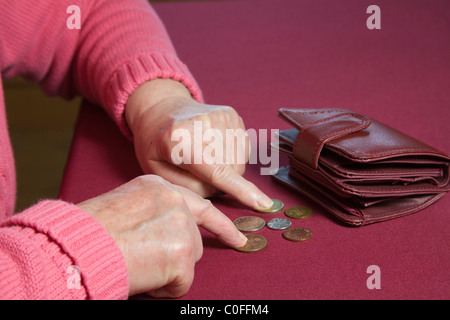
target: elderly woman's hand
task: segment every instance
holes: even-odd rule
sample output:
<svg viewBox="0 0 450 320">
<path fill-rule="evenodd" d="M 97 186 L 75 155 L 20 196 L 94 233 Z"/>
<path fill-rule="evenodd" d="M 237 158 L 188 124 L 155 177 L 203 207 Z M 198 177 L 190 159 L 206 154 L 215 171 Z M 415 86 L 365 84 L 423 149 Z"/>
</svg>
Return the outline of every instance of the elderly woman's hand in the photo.
<svg viewBox="0 0 450 320">
<path fill-rule="evenodd" d="M 182 187 L 171 184 L 160 177 L 153 175 L 146 175 L 137 178 L 113 190 L 98 197 L 87 200 L 78 205 L 81 209 L 90 214 L 101 223 L 108 233 L 113 237 L 122 253 L 128 269 L 130 288 L 130 295 L 144 292 L 155 297 L 178 297 L 184 295 L 189 289 L 193 280 L 195 263 L 202 257 L 203 248 L 199 230 L 197 225 L 201 226 L 215 234 L 217 238 L 230 247 L 239 247 L 245 245 L 246 237 L 239 232 L 231 221 L 208 201 L 191 191 Z"/>
<path fill-rule="evenodd" d="M 129 98 L 125 111 L 128 124 L 133 134 L 136 153 L 139 162 L 144 172 L 156 174 L 175 184 L 186 187 L 204 197 L 211 196 L 219 190 L 231 195 L 244 204 L 254 209 L 268 209 L 272 204 L 272 200 L 254 185 L 242 176 L 249 158 L 249 141 L 242 119 L 233 108 L 226 106 L 206 105 L 193 100 L 189 92 L 181 83 L 171 80 L 156 79 L 148 82 L 139 87 Z M 227 130 L 234 130 L 233 141 L 225 140 L 227 136 Z M 222 136 L 222 141 L 214 140 L 218 136 Z M 215 147 L 211 148 L 213 142 Z"/>
</svg>

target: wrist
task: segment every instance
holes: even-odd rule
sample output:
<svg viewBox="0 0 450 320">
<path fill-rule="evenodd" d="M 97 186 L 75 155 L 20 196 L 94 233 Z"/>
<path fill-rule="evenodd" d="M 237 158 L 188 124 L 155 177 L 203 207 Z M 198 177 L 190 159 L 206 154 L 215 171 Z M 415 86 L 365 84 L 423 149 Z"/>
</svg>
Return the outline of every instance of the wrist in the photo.
<svg viewBox="0 0 450 320">
<path fill-rule="evenodd" d="M 162 79 L 158 78 L 144 83 L 137 88 L 129 97 L 125 107 L 125 116 L 129 126 L 132 130 L 134 121 L 143 113 L 163 100 L 171 98 L 192 99 L 191 93 L 189 91 L 181 82 L 170 79 Z"/>
</svg>

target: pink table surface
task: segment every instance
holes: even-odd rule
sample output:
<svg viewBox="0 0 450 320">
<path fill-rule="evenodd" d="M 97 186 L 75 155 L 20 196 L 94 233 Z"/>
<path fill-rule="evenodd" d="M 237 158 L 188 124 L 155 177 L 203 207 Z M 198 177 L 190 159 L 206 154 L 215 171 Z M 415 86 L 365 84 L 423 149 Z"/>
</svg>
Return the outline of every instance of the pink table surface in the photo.
<svg viewBox="0 0 450 320">
<path fill-rule="evenodd" d="M 375 1 L 381 10 L 381 30 L 368 30 L 366 26 L 367 8 L 374 1 L 356 0 L 323 0 L 245 1 L 167 3 L 153 5 L 166 25 L 181 58 L 188 65 L 200 84 L 208 103 L 231 105 L 242 115 L 248 129 L 286 129 L 290 127 L 276 116 L 279 107 L 336 107 L 352 109 L 382 121 L 445 152 L 450 153 L 449 135 L 450 103 L 450 1 Z M 307 205 L 314 210 L 313 216 L 305 220 L 295 220 L 292 225 L 306 227 L 313 231 L 313 238 L 303 243 L 295 243 L 284 240 L 280 232 L 267 229 L 257 232 L 268 239 L 268 248 L 258 253 L 246 255 L 227 248 L 202 229 L 205 249 L 203 257 L 197 264 L 194 282 L 185 299 L 450 299 L 450 196 L 446 195 L 436 203 L 420 212 L 398 219 L 362 227 L 347 227 L 333 218 L 321 208 L 259 173 L 260 164 L 248 165 L 245 176 L 272 197 L 283 200 L 286 206 Z M 76 203 L 109 190 L 141 174 L 131 143 L 124 138 L 101 108 L 83 103 L 60 191 L 60 198 Z M 213 199 L 213 203 L 232 219 L 246 215 L 259 215 L 224 195 Z M 381 289 L 369 289 L 366 284 L 368 277 L 367 268 L 372 265 L 379 266 Z M 267 221 L 275 216 L 260 215 Z"/>
</svg>

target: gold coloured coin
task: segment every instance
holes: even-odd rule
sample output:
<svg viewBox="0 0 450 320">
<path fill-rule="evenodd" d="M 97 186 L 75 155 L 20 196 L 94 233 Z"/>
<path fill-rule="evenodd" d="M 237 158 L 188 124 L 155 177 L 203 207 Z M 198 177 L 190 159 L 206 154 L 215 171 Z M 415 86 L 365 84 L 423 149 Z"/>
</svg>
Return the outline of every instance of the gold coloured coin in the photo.
<svg viewBox="0 0 450 320">
<path fill-rule="evenodd" d="M 251 253 L 258 252 L 262 250 L 266 247 L 268 242 L 266 238 L 260 235 L 256 234 L 250 234 L 245 236 L 248 238 L 247 244 L 246 242 L 245 246 L 239 248 L 235 248 L 235 250 L 240 251 L 238 252 Z"/>
<path fill-rule="evenodd" d="M 284 203 L 281 201 L 277 199 L 272 199 L 273 203 L 272 207 L 266 210 L 261 210 L 258 212 L 272 214 L 274 213 L 278 213 L 281 212 L 284 208 Z"/>
<path fill-rule="evenodd" d="M 296 219 L 304 219 L 310 217 L 312 214 L 312 209 L 308 207 L 304 206 L 297 206 L 289 208 L 285 211 L 285 215 L 291 218 Z"/>
<path fill-rule="evenodd" d="M 296 242 L 300 242 L 305 241 L 311 238 L 312 234 L 312 233 L 309 229 L 298 227 L 294 228 L 292 228 L 288 229 L 283 232 L 283 237 L 288 240 Z"/>
<path fill-rule="evenodd" d="M 261 229 L 265 226 L 265 220 L 259 217 L 253 216 L 246 216 L 235 219 L 233 222 L 239 231 L 248 232 L 257 231 Z"/>
</svg>

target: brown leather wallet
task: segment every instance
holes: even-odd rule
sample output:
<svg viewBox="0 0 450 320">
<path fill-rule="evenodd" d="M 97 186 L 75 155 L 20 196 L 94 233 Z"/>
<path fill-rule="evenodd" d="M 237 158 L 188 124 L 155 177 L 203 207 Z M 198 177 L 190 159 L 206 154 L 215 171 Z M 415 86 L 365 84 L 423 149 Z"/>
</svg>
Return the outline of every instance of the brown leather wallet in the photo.
<svg viewBox="0 0 450 320">
<path fill-rule="evenodd" d="M 450 190 L 449 177 L 450 157 L 446 154 L 390 127 L 366 116 L 349 110 L 339 109 L 282 109 L 278 110 L 280 117 L 292 124 L 295 128 L 279 132 L 279 143 L 275 147 L 289 156 L 289 166 L 280 168 L 277 173 L 273 175 L 274 179 L 284 184 L 316 202 L 328 211 L 347 224 L 358 226 L 379 222 L 399 217 L 419 211 L 437 200 Z"/>
</svg>

